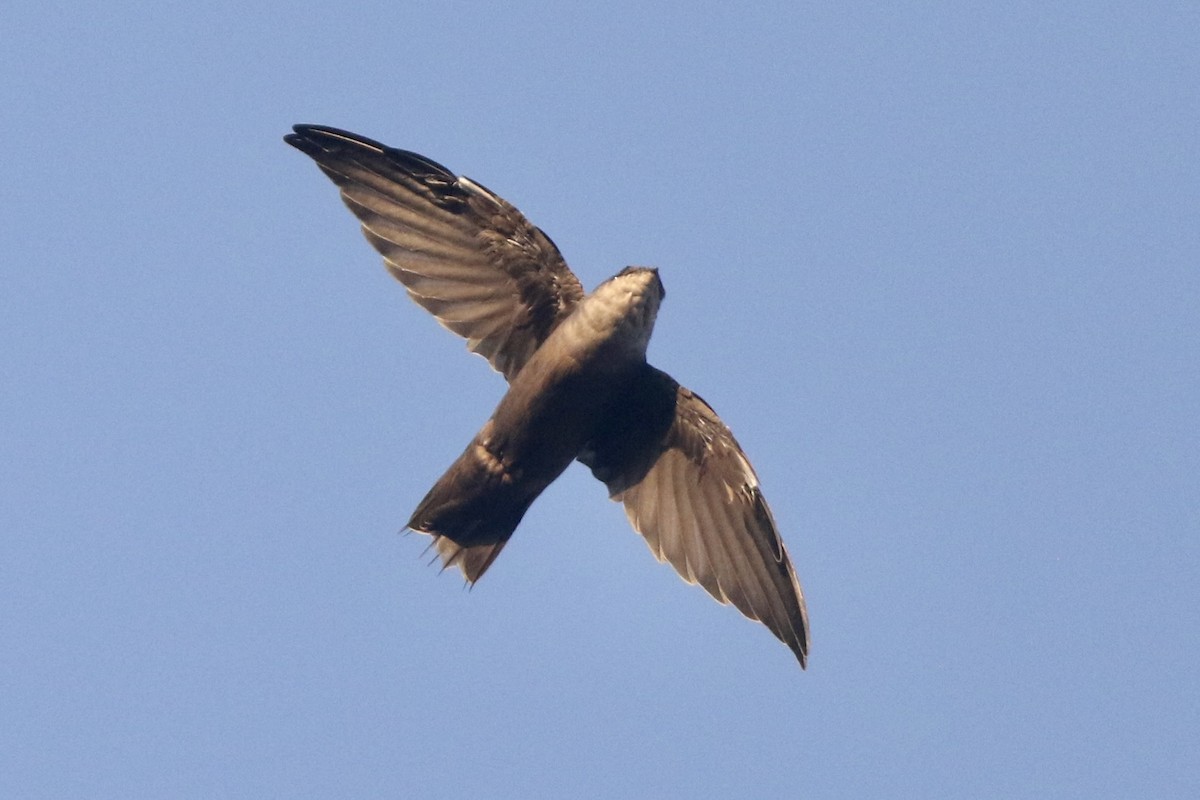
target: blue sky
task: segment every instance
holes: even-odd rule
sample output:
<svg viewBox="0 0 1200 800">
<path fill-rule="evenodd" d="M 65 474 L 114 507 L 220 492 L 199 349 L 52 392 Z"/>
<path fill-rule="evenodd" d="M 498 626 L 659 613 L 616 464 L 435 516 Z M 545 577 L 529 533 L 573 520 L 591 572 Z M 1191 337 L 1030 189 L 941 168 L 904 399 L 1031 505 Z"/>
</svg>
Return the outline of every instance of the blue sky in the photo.
<svg viewBox="0 0 1200 800">
<path fill-rule="evenodd" d="M 7 797 L 1196 797 L 1200 787 L 1200 328 L 1200 10 L 1192 3 L 833 4 L 547 6 L 529 3 L 331 4 L 106 4 L 90 9 L 17 2 L 0 23 L 0 125 L 6 145 L 0 305 L 0 530 L 0 794 Z M 397 533 L 414 506 L 492 410 L 504 383 L 391 282 L 326 178 L 280 139 L 296 121 L 337 125 L 429 156 L 506 196 L 552 236 L 588 288 L 630 263 L 657 265 L 668 291 L 649 356 L 719 409 L 753 460 L 806 588 L 814 636 L 808 672 L 769 634 L 658 565 L 585 469 L 574 465 L 535 505 L 493 569 L 472 592 L 421 559 L 425 538 Z"/>
</svg>

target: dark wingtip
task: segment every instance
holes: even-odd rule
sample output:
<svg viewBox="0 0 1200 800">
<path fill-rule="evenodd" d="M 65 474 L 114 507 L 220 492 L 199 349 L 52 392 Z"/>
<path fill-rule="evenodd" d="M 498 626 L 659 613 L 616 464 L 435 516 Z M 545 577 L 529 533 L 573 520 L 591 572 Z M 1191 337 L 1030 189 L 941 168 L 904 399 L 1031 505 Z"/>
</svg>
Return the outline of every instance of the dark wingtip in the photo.
<svg viewBox="0 0 1200 800">
<path fill-rule="evenodd" d="M 800 599 L 802 616 L 799 622 L 798 628 L 793 627 L 793 637 L 791 641 L 781 637 L 793 652 L 803 670 L 807 669 L 807 661 L 810 645 L 810 638 L 807 615 L 802 596 Z"/>
<path fill-rule="evenodd" d="M 414 175 L 433 174 L 439 178 L 451 182 L 457 179 L 457 175 L 440 163 L 414 152 L 391 147 L 369 138 L 339 128 L 310 124 L 295 124 L 292 133 L 284 136 L 285 142 L 319 161 L 324 157 L 346 155 L 358 158 L 382 156 L 399 168 Z"/>
<path fill-rule="evenodd" d="M 320 147 L 314 139 L 312 132 L 320 130 L 319 126 L 300 124 L 293 126 L 293 132 L 286 135 L 282 138 L 286 143 L 311 156 L 320 151 Z"/>
<path fill-rule="evenodd" d="M 388 150 L 387 146 L 373 140 L 345 130 L 329 126 L 310 124 L 295 124 L 292 133 L 284 136 L 284 142 L 310 155 L 315 152 L 343 149 L 348 146 L 358 148 L 367 148 L 381 153 Z"/>
</svg>

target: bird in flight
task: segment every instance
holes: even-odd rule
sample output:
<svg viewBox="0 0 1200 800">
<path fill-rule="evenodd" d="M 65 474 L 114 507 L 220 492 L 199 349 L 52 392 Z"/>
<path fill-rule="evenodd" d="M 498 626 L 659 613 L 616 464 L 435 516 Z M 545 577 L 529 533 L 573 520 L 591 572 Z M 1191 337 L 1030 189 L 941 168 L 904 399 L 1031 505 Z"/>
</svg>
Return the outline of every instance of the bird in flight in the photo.
<svg viewBox="0 0 1200 800">
<path fill-rule="evenodd" d="M 343 201 L 360 221 L 364 234 L 411 297 L 504 375 L 510 386 L 489 420 L 419 504 L 406 527 L 431 536 L 445 568 L 456 565 L 472 585 L 490 567 L 536 497 L 576 459 L 586 465 L 623 508 L 658 560 L 669 562 L 683 579 L 767 626 L 806 666 L 809 630 L 803 592 L 755 473 L 729 429 L 702 398 L 646 362 L 646 349 L 665 290 L 656 269 L 629 266 L 587 295 L 553 242 L 510 204 L 480 184 L 422 156 L 327 126 L 296 125 L 284 141 L 311 157 L 340 190 Z"/>
</svg>

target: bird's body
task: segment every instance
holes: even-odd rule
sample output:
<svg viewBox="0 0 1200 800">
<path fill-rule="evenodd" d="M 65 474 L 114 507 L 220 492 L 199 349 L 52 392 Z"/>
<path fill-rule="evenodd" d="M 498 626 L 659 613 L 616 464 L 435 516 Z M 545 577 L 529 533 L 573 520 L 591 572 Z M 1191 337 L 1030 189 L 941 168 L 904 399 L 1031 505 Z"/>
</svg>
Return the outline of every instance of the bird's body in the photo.
<svg viewBox="0 0 1200 800">
<path fill-rule="evenodd" d="M 422 501 L 407 525 L 411 529 L 440 536 L 437 547 L 449 564 L 459 564 L 469 580 L 476 580 L 499 552 L 534 499 L 581 454 L 622 399 L 635 391 L 634 383 L 646 373 L 645 352 L 662 291 L 656 271 L 644 269 L 627 271 L 605 283 L 578 305 L 517 374 L 490 419 Z"/>
<path fill-rule="evenodd" d="M 445 566 L 458 566 L 472 583 L 487 570 L 535 498 L 577 458 L 603 481 L 660 560 L 668 560 L 684 578 L 768 626 L 805 664 L 808 647 L 807 616 L 799 583 L 753 471 L 732 435 L 704 400 L 646 362 L 646 349 L 664 291 L 656 269 L 629 266 L 587 296 L 552 242 L 509 204 L 472 180 L 456 176 L 432 160 L 335 129 L 301 124 L 285 140 L 312 157 L 340 188 L 344 200 L 363 224 L 364 233 L 411 296 L 505 375 L 511 385 L 489 420 L 419 504 L 407 527 L 432 536 Z"/>
</svg>

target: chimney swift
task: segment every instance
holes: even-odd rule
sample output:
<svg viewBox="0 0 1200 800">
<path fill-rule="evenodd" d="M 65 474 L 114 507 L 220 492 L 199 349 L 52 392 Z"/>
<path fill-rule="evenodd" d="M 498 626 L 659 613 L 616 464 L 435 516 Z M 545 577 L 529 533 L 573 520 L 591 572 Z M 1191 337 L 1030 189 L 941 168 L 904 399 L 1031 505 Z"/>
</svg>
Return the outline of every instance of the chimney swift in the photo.
<svg viewBox="0 0 1200 800">
<path fill-rule="evenodd" d="M 536 497 L 576 459 L 602 481 L 659 560 L 669 562 L 686 582 L 701 584 L 715 599 L 766 625 L 806 665 L 809 633 L 801 586 L 750 463 L 725 424 L 701 397 L 646 362 L 646 349 L 665 290 L 656 269 L 629 266 L 587 295 L 552 241 L 513 206 L 472 179 L 456 175 L 431 159 L 334 128 L 298 124 L 284 140 L 311 157 L 337 186 L 346 205 L 360 221 L 366 237 L 410 296 L 508 379 L 509 388 L 489 420 L 419 504 L 406 527 L 431 536 L 445 567 L 458 566 L 472 585 L 489 568 Z"/>
</svg>

